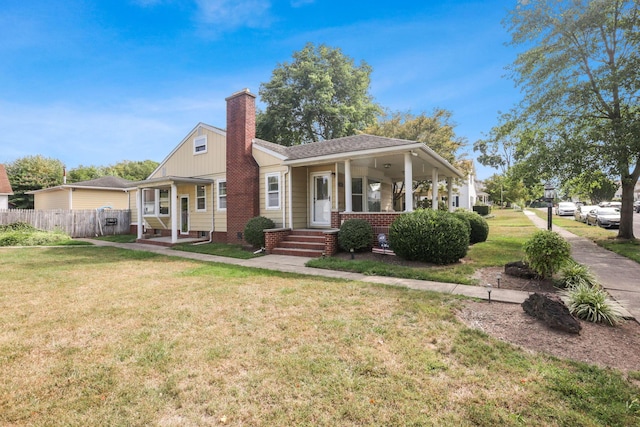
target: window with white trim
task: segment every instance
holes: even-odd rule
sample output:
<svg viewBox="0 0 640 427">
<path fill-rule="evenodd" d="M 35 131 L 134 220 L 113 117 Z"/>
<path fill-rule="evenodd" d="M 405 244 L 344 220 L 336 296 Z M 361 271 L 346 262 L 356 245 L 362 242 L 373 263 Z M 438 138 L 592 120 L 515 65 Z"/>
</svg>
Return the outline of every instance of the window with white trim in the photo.
<svg viewBox="0 0 640 427">
<path fill-rule="evenodd" d="M 160 189 L 159 191 L 158 189 L 159 195 L 158 199 L 159 203 L 159 215 L 169 215 L 170 204 L 169 191 L 168 189 Z"/>
<path fill-rule="evenodd" d="M 362 192 L 363 186 L 363 178 L 352 178 L 352 212 L 363 212 L 363 190 Z"/>
<path fill-rule="evenodd" d="M 218 208 L 216 209 L 221 210 L 226 210 L 227 206 L 227 185 L 226 180 L 219 180 L 217 184 L 218 191 L 217 198 L 218 202 L 217 204 Z"/>
<path fill-rule="evenodd" d="M 156 197 L 156 190 L 152 189 L 143 189 L 143 195 L 144 215 L 155 215 L 156 209 L 156 203 L 155 205 Z"/>
<path fill-rule="evenodd" d="M 169 189 L 143 189 L 143 195 L 144 215 L 152 215 L 165 216 L 169 215 L 170 204 Z"/>
<path fill-rule="evenodd" d="M 377 180 L 373 179 L 367 179 L 367 212 L 381 212 L 381 182 Z"/>
<path fill-rule="evenodd" d="M 206 189 L 205 185 L 196 185 L 196 211 L 206 211 Z"/>
<path fill-rule="evenodd" d="M 194 150 L 194 154 L 202 154 L 207 152 L 207 137 L 208 136 L 205 135 L 194 138 L 193 143 Z"/>
<path fill-rule="evenodd" d="M 270 174 L 266 174 L 265 179 L 266 189 L 265 193 L 266 201 L 266 209 L 280 209 L 280 173 L 270 173 Z"/>
</svg>

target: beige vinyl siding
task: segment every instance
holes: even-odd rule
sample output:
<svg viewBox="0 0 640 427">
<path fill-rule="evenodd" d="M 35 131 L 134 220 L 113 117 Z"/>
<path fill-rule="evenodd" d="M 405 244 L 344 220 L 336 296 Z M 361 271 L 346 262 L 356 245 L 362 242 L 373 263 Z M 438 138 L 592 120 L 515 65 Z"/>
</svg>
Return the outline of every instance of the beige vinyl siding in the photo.
<svg viewBox="0 0 640 427">
<path fill-rule="evenodd" d="M 180 197 L 188 195 L 189 199 L 189 220 L 190 230 L 197 231 L 209 231 L 212 227 L 212 211 L 211 188 L 210 184 L 205 186 L 206 200 L 206 211 L 196 211 L 196 185 L 181 185 L 177 187 L 178 196 Z"/>
<path fill-rule="evenodd" d="M 196 177 L 207 177 L 213 174 L 224 173 L 226 169 L 226 137 L 201 126 L 187 136 L 176 150 L 159 168 L 150 178 L 159 178 L 165 176 Z M 207 138 L 207 151 L 202 154 L 194 154 L 194 139 L 205 134 Z"/>
<path fill-rule="evenodd" d="M 252 148 L 252 154 L 257 163 L 260 167 L 279 166 L 281 165 L 282 161 L 280 158 L 271 155 L 260 150 L 260 149 Z"/>
<path fill-rule="evenodd" d="M 283 227 L 283 209 L 287 209 L 288 201 L 286 198 L 286 194 L 285 189 L 287 185 L 286 180 L 287 180 L 283 173 L 286 172 L 286 167 L 278 166 L 273 166 L 271 167 L 265 167 L 261 168 L 259 185 L 260 191 L 260 215 L 270 219 L 275 223 L 278 228 Z M 274 173 L 279 175 L 280 191 L 280 209 L 267 209 L 266 186 L 266 178 L 268 174 L 274 174 Z"/>
<path fill-rule="evenodd" d="M 41 192 L 34 194 L 34 209 L 37 210 L 66 209 L 70 209 L 69 204 L 69 189 L 61 189 L 63 190 L 47 191 Z"/>
<path fill-rule="evenodd" d="M 307 213 L 308 205 L 308 183 L 307 168 L 292 168 L 292 200 L 293 222 L 293 228 L 304 228 L 308 227 L 308 217 Z"/>
<path fill-rule="evenodd" d="M 129 200 L 128 193 L 123 191 L 111 190 L 81 189 L 77 187 L 72 193 L 72 209 L 76 210 L 87 209 L 96 209 L 102 207 L 109 206 L 114 209 L 129 209 Z"/>
<path fill-rule="evenodd" d="M 215 182 L 213 185 L 213 204 L 214 226 L 216 232 L 227 232 L 227 210 L 222 211 L 218 210 L 218 180 L 224 180 L 227 178 L 223 175 L 219 175 L 211 178 L 215 180 Z"/>
<path fill-rule="evenodd" d="M 129 204 L 129 208 L 131 211 L 132 218 L 132 222 L 137 222 L 137 191 L 139 190 L 131 190 L 128 192 Z"/>
</svg>

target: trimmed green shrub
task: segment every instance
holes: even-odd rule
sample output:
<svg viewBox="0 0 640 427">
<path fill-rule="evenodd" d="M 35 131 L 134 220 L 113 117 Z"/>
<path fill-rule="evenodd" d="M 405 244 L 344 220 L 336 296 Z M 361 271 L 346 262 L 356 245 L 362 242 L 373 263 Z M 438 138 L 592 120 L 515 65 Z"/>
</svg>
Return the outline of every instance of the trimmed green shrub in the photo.
<svg viewBox="0 0 640 427">
<path fill-rule="evenodd" d="M 362 251 L 368 249 L 372 246 L 373 238 L 373 230 L 370 224 L 366 221 L 362 219 L 350 219 L 345 221 L 341 226 L 338 235 L 338 244 L 340 248 L 346 251 L 350 251 L 352 249 L 355 251 Z"/>
<path fill-rule="evenodd" d="M 480 215 L 487 216 L 485 215 L 489 215 L 490 211 L 490 206 L 484 205 L 476 205 L 472 207 L 472 210 Z"/>
<path fill-rule="evenodd" d="M 457 262 L 467 254 L 470 233 L 468 224 L 450 212 L 420 209 L 415 211 L 401 215 L 390 226 L 389 238 L 394 252 L 403 259 L 442 264 L 447 264 Z"/>
<path fill-rule="evenodd" d="M 545 230 L 540 230 L 535 232 L 531 238 L 525 242 L 523 247 L 525 254 L 525 260 L 533 271 L 543 278 L 551 277 L 571 260 L 570 255 L 570 244 L 556 232 Z"/>
<path fill-rule="evenodd" d="M 618 305 L 612 301 L 604 289 L 598 285 L 592 287 L 584 283 L 581 283 L 565 291 L 564 294 L 568 301 L 568 308 L 571 313 L 577 317 L 584 320 L 596 323 L 606 323 L 612 326 L 619 324 L 624 319 Z"/>
<path fill-rule="evenodd" d="M 70 236 L 62 231 L 58 230 L 52 232 L 42 231 L 29 226 L 30 228 L 25 229 L 19 228 L 17 230 L 0 232 L 0 246 L 38 246 L 57 245 L 63 242 L 67 242 L 72 240 Z"/>
<path fill-rule="evenodd" d="M 476 212 L 468 211 L 464 210 L 460 210 L 453 213 L 458 217 L 468 222 L 470 227 L 470 244 L 480 243 L 486 241 L 489 233 L 489 226 L 486 220 Z"/>
<path fill-rule="evenodd" d="M 258 216 L 250 219 L 245 226 L 244 231 L 244 236 L 246 241 L 255 247 L 265 247 L 265 241 L 264 230 L 274 228 L 275 226 L 274 222 L 270 219 L 262 216 Z"/>
<path fill-rule="evenodd" d="M 591 287 L 597 286 L 598 284 L 595 277 L 586 266 L 576 262 L 569 262 L 560 270 L 560 278 L 557 284 L 562 288 L 569 288 L 581 285 L 585 285 Z"/>
</svg>

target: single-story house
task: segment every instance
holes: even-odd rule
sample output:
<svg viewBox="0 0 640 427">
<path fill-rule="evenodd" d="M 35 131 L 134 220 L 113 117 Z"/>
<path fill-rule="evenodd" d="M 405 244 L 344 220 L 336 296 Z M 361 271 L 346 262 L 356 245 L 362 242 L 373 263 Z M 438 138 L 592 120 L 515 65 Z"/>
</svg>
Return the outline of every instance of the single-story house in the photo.
<svg viewBox="0 0 640 427">
<path fill-rule="evenodd" d="M 107 176 L 70 184 L 66 183 L 57 186 L 26 192 L 34 195 L 34 210 L 41 210 L 60 209 L 67 210 L 78 210 L 108 208 L 115 209 L 136 209 L 132 204 L 136 199 L 135 194 L 136 190 L 135 182 L 114 176 Z"/>
<path fill-rule="evenodd" d="M 4 165 L 0 163 L 0 209 L 8 209 L 9 207 L 8 197 L 14 194 Z"/>
<path fill-rule="evenodd" d="M 384 231 L 400 213 L 393 210 L 393 182 L 405 182 L 405 188 L 411 188 L 414 180 L 446 181 L 448 200 L 452 200 L 454 180 L 464 178 L 462 173 L 423 143 L 363 134 L 288 147 L 257 139 L 255 133 L 255 95 L 246 89 L 227 97 L 227 130 L 201 123 L 195 126 L 146 180 L 137 183 L 137 213 L 131 213 L 137 227 L 138 241 L 153 241 L 152 237 L 162 235 L 173 244 L 181 237 L 201 238 L 218 242 L 243 243 L 244 227 L 251 218 L 261 215 L 272 219 L 277 228 L 266 232 L 266 252 L 272 253 L 300 254 L 310 256 L 334 253 L 337 249 L 337 230 L 343 221 L 352 218 L 363 218 L 370 222 L 376 231 Z M 413 211 L 415 203 L 413 196 L 404 198 L 404 211 Z M 438 185 L 434 185 L 432 198 L 438 200 Z"/>
</svg>

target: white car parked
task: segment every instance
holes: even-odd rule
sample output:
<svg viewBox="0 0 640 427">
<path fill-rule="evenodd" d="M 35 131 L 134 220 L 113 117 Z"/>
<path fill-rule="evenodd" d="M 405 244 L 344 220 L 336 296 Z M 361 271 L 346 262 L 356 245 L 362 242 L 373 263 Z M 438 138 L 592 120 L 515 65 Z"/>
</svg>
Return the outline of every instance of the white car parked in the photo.
<svg viewBox="0 0 640 427">
<path fill-rule="evenodd" d="M 574 215 L 576 208 L 576 207 L 575 203 L 571 202 L 559 202 L 555 209 L 556 213 L 556 215 L 561 216 L 570 215 Z"/>
</svg>

